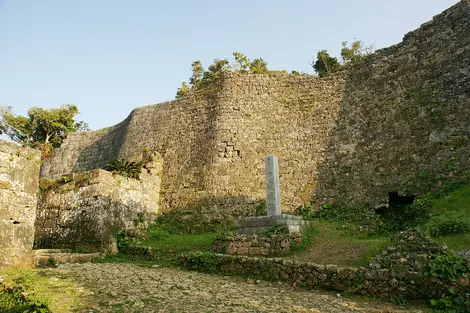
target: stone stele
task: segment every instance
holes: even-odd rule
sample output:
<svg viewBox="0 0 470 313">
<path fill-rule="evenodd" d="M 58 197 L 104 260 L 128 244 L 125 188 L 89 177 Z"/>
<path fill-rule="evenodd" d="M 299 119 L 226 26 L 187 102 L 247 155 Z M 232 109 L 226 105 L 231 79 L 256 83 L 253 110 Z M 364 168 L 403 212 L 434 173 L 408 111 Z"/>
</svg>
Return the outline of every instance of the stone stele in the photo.
<svg viewBox="0 0 470 313">
<path fill-rule="evenodd" d="M 281 204 L 280 195 L 279 170 L 278 162 L 278 158 L 271 154 L 265 157 L 265 163 L 266 185 L 266 200 L 267 212 L 268 216 L 280 215 L 281 211 L 280 202 Z"/>
</svg>

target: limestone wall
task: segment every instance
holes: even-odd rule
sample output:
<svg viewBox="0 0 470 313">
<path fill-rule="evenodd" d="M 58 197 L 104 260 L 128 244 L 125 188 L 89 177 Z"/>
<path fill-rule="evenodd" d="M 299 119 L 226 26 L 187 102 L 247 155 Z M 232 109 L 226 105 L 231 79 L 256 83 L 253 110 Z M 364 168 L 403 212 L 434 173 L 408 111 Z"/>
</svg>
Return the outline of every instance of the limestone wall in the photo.
<svg viewBox="0 0 470 313">
<path fill-rule="evenodd" d="M 119 231 L 136 230 L 145 226 L 154 219 L 159 211 L 159 197 L 161 173 L 161 160 L 154 160 L 152 168 L 148 163 L 141 174 L 140 180 L 127 178 L 102 170 L 85 171 L 78 174 L 67 174 L 56 180 L 42 179 L 40 183 L 42 191 L 38 207 L 36 225 L 35 244 L 36 248 L 61 248 L 84 249 L 92 251 L 100 251 L 110 254 L 116 252 L 116 236 Z"/>
<path fill-rule="evenodd" d="M 469 178 L 470 166 L 470 42 L 470 1 L 463 1 L 438 15 L 418 29 L 405 35 L 403 43 L 378 51 L 347 73 L 345 86 L 339 112 L 328 140 L 327 157 L 316 179 L 318 187 L 315 192 L 317 201 L 325 203 L 339 202 L 360 205 L 365 203 L 375 205 L 386 202 L 390 191 L 397 191 L 409 194 L 418 194 L 450 182 Z"/>
<path fill-rule="evenodd" d="M 290 252 L 293 247 L 301 243 L 302 237 L 300 233 L 292 233 L 294 234 L 260 235 L 256 234 L 252 235 L 230 235 L 223 238 L 219 238 L 212 244 L 212 251 L 219 253 L 222 253 L 230 255 L 261 255 L 265 256 L 272 255 L 278 255 Z"/>
<path fill-rule="evenodd" d="M 42 168 L 42 176 L 51 176 L 104 166 L 106 160 L 121 157 L 138 160 L 144 147 L 159 152 L 165 160 L 162 179 L 162 209 L 205 205 L 222 207 L 236 215 L 252 213 L 258 202 L 265 197 L 263 160 L 265 155 L 274 154 L 279 157 L 282 209 L 288 211 L 309 200 L 316 204 L 340 202 L 350 205 L 376 205 L 386 202 L 390 191 L 420 193 L 449 181 L 456 181 L 468 176 L 470 162 L 468 158 L 470 126 L 470 20 L 470 2 L 462 1 L 406 35 L 403 42 L 367 57 L 358 65 L 330 77 L 298 76 L 280 72 L 261 75 L 229 73 L 210 88 L 193 92 L 183 99 L 135 109 L 125 121 L 113 127 L 93 132 L 71 134 L 64 144 Z"/>
<path fill-rule="evenodd" d="M 33 246 L 34 236 L 34 225 L 36 210 L 38 186 L 40 162 L 41 159 L 39 151 L 20 147 L 12 143 L 0 140 L 0 268 L 28 266 L 32 264 L 32 259 L 31 250 Z"/>
<path fill-rule="evenodd" d="M 256 257 L 201 253 L 192 253 L 181 257 L 182 264 L 189 269 L 205 272 L 213 272 L 234 275 L 250 276 L 272 281 L 283 281 L 296 286 L 300 286 L 312 289 L 324 288 L 330 290 L 343 291 L 353 294 L 367 295 L 378 298 L 428 299 L 439 298 L 450 289 L 454 289 L 457 295 L 466 296 L 470 279 L 468 277 L 452 282 L 440 280 L 420 272 L 406 270 L 398 271 L 391 269 L 376 269 L 369 267 L 341 267 L 334 265 L 322 265 L 309 262 L 301 262 L 277 258 Z"/>
</svg>

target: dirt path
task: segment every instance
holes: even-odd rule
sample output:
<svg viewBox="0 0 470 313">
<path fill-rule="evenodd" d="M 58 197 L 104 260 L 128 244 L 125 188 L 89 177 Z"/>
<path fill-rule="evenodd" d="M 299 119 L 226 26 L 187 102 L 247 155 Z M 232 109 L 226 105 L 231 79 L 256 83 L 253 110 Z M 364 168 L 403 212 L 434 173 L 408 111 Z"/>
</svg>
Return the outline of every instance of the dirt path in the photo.
<svg viewBox="0 0 470 313">
<path fill-rule="evenodd" d="M 387 303 L 372 301 L 358 301 L 335 296 L 324 292 L 300 290 L 281 283 L 273 283 L 242 278 L 217 276 L 168 268 L 147 268 L 129 264 L 95 264 L 88 263 L 60 265 L 59 270 L 66 270 L 66 276 L 72 279 L 87 290 L 88 295 L 83 297 L 80 302 L 89 304 L 79 312 L 198 312 L 358 312 L 420 312 L 409 309 L 399 308 Z"/>
</svg>

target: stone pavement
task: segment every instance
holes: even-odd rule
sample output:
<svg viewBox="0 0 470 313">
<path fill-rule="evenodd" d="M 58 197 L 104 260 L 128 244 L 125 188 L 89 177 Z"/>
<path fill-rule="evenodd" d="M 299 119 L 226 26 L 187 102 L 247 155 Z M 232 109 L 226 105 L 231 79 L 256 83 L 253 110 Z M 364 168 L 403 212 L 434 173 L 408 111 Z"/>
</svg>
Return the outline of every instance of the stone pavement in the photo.
<svg viewBox="0 0 470 313">
<path fill-rule="evenodd" d="M 244 278 L 212 275 L 169 268 L 163 268 L 156 266 L 152 268 L 139 266 L 131 264 L 117 264 L 113 263 L 99 264 L 85 263 L 83 264 L 66 264 L 59 266 L 58 270 L 67 270 L 66 275 L 85 288 L 81 301 L 84 306 L 79 312 L 195 312 L 310 312 L 321 313 L 362 312 L 422 312 L 408 308 L 401 308 L 388 303 L 367 299 L 350 299 L 320 291 L 307 291 L 281 283 L 268 282 Z"/>
</svg>

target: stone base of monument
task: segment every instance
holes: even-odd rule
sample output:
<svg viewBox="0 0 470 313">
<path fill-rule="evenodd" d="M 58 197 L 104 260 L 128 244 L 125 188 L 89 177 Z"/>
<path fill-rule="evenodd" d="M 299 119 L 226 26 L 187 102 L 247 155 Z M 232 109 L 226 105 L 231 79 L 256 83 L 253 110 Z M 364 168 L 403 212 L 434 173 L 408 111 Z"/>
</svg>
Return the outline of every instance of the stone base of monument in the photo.
<svg viewBox="0 0 470 313">
<path fill-rule="evenodd" d="M 284 214 L 279 215 L 265 216 L 243 217 L 239 217 L 238 221 L 239 227 L 237 230 L 237 234 L 244 235 L 258 234 L 262 233 L 267 230 L 276 225 L 286 225 L 290 233 L 298 233 L 302 231 L 302 228 L 309 223 L 300 216 Z"/>
</svg>

